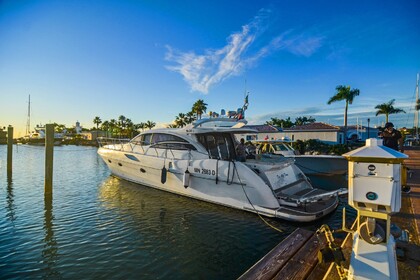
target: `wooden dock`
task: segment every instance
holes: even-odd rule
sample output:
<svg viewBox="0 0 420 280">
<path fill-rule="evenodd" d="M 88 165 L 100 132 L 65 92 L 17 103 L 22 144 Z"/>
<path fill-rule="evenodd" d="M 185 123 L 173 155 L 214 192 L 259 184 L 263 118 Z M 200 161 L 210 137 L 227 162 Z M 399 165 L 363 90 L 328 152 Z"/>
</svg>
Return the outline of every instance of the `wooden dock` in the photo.
<svg viewBox="0 0 420 280">
<path fill-rule="evenodd" d="M 328 246 L 324 235 L 317 235 L 313 232 L 298 228 L 284 240 L 241 276 L 238 279 L 259 279 L 263 280 L 270 279 L 325 279 L 330 280 L 340 279 L 334 263 L 330 264 L 319 263 L 317 257 L 318 251 Z M 411 188 L 411 192 L 402 196 L 402 207 L 399 213 L 393 214 L 391 220 L 404 231 L 409 232 L 409 240 L 403 241 L 397 239 L 397 250 L 399 279 L 420 279 L 420 148 L 407 148 L 405 152 L 410 158 L 405 162 L 411 174 L 408 178 L 407 183 Z M 352 238 L 349 234 L 340 245 L 345 258 L 343 264 L 345 268 L 349 268 L 349 261 L 352 248 Z"/>
<path fill-rule="evenodd" d="M 328 268 L 325 264 L 324 267 L 319 266 L 317 270 L 316 268 L 318 263 L 317 255 L 319 250 L 326 247 L 326 240 L 321 234 L 319 239 L 314 232 L 313 232 L 298 228 L 284 240 L 241 276 L 239 279 L 257 279 L 261 280 L 272 279 L 319 279 L 319 277 L 315 277 L 311 274 L 324 275 Z"/>
</svg>

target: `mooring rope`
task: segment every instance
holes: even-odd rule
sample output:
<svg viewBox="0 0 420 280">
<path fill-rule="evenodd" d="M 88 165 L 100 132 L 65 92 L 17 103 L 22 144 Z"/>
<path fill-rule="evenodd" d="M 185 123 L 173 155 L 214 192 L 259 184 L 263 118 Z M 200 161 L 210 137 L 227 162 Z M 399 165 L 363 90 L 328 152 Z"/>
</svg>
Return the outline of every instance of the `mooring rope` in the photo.
<svg viewBox="0 0 420 280">
<path fill-rule="evenodd" d="M 236 171 L 237 176 L 240 184 L 245 195 L 248 201 L 260 219 L 267 225 L 273 229 L 279 232 L 283 232 L 284 231 L 272 225 L 262 217 L 251 201 L 244 188 L 244 185 L 241 180 L 235 163 L 236 162 L 232 161 L 234 166 L 234 172 Z"/>
</svg>

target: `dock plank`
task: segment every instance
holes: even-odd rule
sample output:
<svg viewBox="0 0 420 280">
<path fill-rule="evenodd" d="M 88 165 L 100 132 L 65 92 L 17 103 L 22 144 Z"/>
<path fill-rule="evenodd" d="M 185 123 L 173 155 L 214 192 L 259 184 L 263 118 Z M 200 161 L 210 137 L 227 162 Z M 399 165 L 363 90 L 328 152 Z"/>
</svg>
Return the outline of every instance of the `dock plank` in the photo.
<svg viewBox="0 0 420 280">
<path fill-rule="evenodd" d="M 319 250 L 325 246 L 325 240 L 321 239 L 319 240 L 315 233 L 311 237 L 287 263 L 272 279 L 283 279 L 281 280 L 290 279 L 306 279 L 318 263 L 317 255 Z"/>
<path fill-rule="evenodd" d="M 260 280 L 273 279 L 276 275 L 279 270 L 287 264 L 291 257 L 293 257 L 306 243 L 313 236 L 313 232 L 298 228 L 291 234 L 267 254 L 259 261 L 241 276 L 237 279 L 256 279 Z"/>
</svg>

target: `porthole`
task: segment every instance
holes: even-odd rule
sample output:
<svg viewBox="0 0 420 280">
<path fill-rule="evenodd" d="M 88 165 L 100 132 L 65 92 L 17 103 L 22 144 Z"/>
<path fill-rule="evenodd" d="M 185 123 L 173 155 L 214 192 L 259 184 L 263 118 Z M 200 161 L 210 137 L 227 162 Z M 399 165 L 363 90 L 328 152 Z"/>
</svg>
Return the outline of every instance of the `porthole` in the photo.
<svg viewBox="0 0 420 280">
<path fill-rule="evenodd" d="M 108 161 L 109 163 L 113 163 L 112 162 L 109 158 Z"/>
<path fill-rule="evenodd" d="M 120 163 L 117 164 L 120 166 L 122 166 L 122 164 Z"/>
<path fill-rule="evenodd" d="M 140 168 L 140 170 L 142 173 L 146 173 L 146 170 L 142 168 Z"/>
</svg>

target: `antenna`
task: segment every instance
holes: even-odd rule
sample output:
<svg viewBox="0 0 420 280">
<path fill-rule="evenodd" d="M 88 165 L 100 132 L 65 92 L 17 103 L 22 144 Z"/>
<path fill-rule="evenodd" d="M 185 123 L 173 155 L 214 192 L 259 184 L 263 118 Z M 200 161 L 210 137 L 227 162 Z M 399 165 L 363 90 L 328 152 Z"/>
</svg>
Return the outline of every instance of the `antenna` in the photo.
<svg viewBox="0 0 420 280">
<path fill-rule="evenodd" d="M 247 91 L 247 80 L 245 77 L 245 86 L 244 99 L 246 97 Z"/>
<path fill-rule="evenodd" d="M 28 110 L 27 120 L 26 131 L 26 135 L 29 135 L 30 133 L 30 115 L 31 113 L 30 114 L 31 105 L 30 107 L 31 102 L 30 100 L 30 96 L 29 94 Z"/>
</svg>

